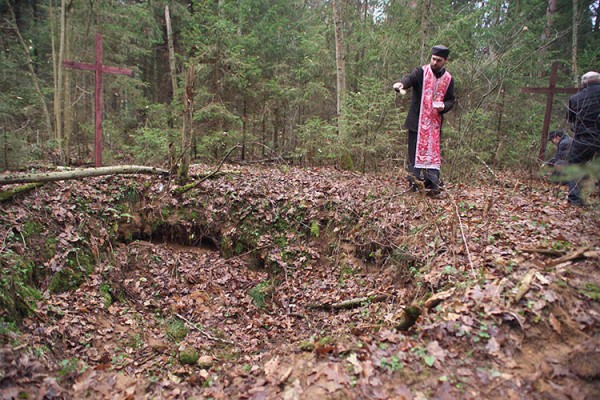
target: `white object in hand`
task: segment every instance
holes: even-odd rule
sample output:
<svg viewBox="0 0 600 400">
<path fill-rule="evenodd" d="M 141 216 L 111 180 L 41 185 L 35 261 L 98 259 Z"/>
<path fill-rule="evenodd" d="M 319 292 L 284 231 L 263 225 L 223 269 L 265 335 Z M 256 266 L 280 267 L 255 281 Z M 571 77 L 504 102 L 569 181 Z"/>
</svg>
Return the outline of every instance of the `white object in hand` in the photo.
<svg viewBox="0 0 600 400">
<path fill-rule="evenodd" d="M 400 82 L 396 82 L 395 84 L 394 82 L 393 88 L 402 95 L 404 95 L 406 94 L 406 90 L 404 88 L 402 83 Z"/>
<path fill-rule="evenodd" d="M 445 105 L 443 101 L 433 101 L 433 106 L 435 109 L 439 109 L 443 110 L 445 107 Z"/>
</svg>

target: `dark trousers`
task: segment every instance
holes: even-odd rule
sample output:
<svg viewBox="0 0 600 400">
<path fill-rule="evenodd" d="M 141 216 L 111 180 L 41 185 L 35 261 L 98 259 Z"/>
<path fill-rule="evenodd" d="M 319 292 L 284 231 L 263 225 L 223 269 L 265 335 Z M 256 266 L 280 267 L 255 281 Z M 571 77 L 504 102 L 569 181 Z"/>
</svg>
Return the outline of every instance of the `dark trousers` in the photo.
<svg viewBox="0 0 600 400">
<path fill-rule="evenodd" d="M 595 155 L 600 153 L 600 144 L 595 143 L 584 139 L 579 139 L 576 137 L 573 141 L 568 157 L 569 164 L 583 164 L 594 158 Z M 575 180 L 568 181 L 568 202 L 572 204 L 579 205 L 583 205 L 583 200 L 581 197 L 581 190 L 579 184 L 582 178 Z"/>
<path fill-rule="evenodd" d="M 440 171 L 436 169 L 431 169 L 415 168 L 416 149 L 418 132 L 409 130 L 408 135 L 408 170 L 410 174 L 408 180 L 413 190 L 418 189 L 414 180 L 423 181 L 425 188 L 437 192 L 441 190 Z"/>
</svg>

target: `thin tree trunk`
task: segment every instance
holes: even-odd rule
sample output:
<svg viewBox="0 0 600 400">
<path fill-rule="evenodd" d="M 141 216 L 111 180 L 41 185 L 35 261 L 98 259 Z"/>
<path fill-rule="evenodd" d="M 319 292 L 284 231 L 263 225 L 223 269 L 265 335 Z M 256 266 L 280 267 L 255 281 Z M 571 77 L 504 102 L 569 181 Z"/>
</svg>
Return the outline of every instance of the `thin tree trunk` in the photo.
<svg viewBox="0 0 600 400">
<path fill-rule="evenodd" d="M 167 33 L 167 37 L 169 56 L 169 63 L 171 76 L 172 96 L 173 101 L 176 97 L 177 89 L 176 68 L 175 55 L 174 48 L 173 35 L 171 27 L 171 21 L 170 17 L 169 8 L 167 4 L 165 7 L 165 16 Z"/>
<path fill-rule="evenodd" d="M 273 120 L 272 144 L 272 149 L 276 151 L 278 150 L 278 132 L 280 116 L 279 115 L 279 108 L 275 107 L 274 111 Z"/>
<path fill-rule="evenodd" d="M 266 110 L 266 101 L 263 105 L 262 122 L 261 120 L 262 140 L 261 153 L 263 158 L 265 157 L 266 153 L 265 144 L 266 146 Z"/>
<path fill-rule="evenodd" d="M 7 131 L 4 126 L 2 127 L 3 139 L 4 139 L 3 144 L 4 165 L 5 170 L 9 170 L 8 152 L 9 152 L 8 138 Z"/>
<path fill-rule="evenodd" d="M 64 128 L 63 135 L 63 143 L 64 141 L 63 149 L 65 157 L 65 164 L 70 165 L 70 160 L 71 140 L 73 136 L 73 110 L 71 86 L 72 80 L 72 73 L 70 70 L 64 69 L 63 76 L 64 83 L 63 90 L 64 95 L 63 118 L 63 124 Z M 71 51 L 69 40 L 65 42 L 64 58 L 70 57 Z M 68 29 L 67 25 L 64 30 Z M 64 22 L 68 25 L 68 21 Z"/>
<path fill-rule="evenodd" d="M 506 91 L 505 90 L 501 85 L 500 90 L 500 102 L 498 110 L 497 128 L 497 140 L 496 149 L 494 157 L 494 163 L 497 163 L 499 161 L 501 152 L 502 152 L 503 148 L 504 137 L 502 131 L 502 121 L 505 103 L 505 95 Z"/>
<path fill-rule="evenodd" d="M 20 43 L 23 48 L 29 70 L 35 90 L 39 97 L 40 103 L 45 121 L 48 134 L 52 131 L 52 126 L 50 114 L 47 106 L 45 98 L 40 88 L 37 74 L 33 65 L 33 62 L 30 56 L 29 48 L 21 35 L 14 12 L 11 5 L 9 0 L 6 0 L 11 19 L 11 21 L 14 25 L 14 29 L 17 35 L 18 39 Z"/>
<path fill-rule="evenodd" d="M 187 181 L 190 162 L 190 150 L 192 133 L 193 115 L 193 108 L 195 76 L 194 66 L 190 64 L 187 68 L 185 76 L 185 90 L 183 102 L 184 102 L 183 122 L 182 133 L 182 157 L 181 165 L 178 172 L 179 179 L 181 184 L 185 183 Z"/>
<path fill-rule="evenodd" d="M 55 82 L 54 104 L 55 122 L 55 137 L 58 143 L 60 163 L 65 163 L 65 155 L 63 149 L 64 144 L 63 127 L 63 113 L 64 69 L 63 65 L 65 48 L 66 34 L 66 4 L 65 0 L 61 0 L 60 27 L 60 34 L 58 54 L 58 59 L 56 63 L 57 72 L 56 73 L 57 80 Z"/>
<path fill-rule="evenodd" d="M 573 8 L 572 31 L 572 59 L 571 66 L 573 77 L 573 82 L 576 87 L 578 83 L 578 67 L 577 63 L 578 47 L 578 0 L 572 0 Z"/>
<path fill-rule="evenodd" d="M 344 48 L 343 25 L 343 20 L 339 4 L 339 0 L 332 0 L 333 16 L 335 28 L 334 32 L 335 34 L 336 64 L 337 86 L 337 99 L 336 108 L 338 119 L 338 128 L 341 134 L 342 105 L 346 88 L 346 78 L 345 55 Z"/>
<path fill-rule="evenodd" d="M 244 96 L 243 103 L 242 128 L 242 138 L 241 157 L 241 161 L 244 162 L 246 157 L 247 126 L 247 121 L 248 117 L 247 112 L 247 102 L 245 97 Z"/>
<path fill-rule="evenodd" d="M 548 0 L 548 4 L 546 12 L 546 27 L 544 33 L 542 37 L 542 40 L 548 40 L 550 37 L 552 33 L 551 31 L 554 24 L 553 18 L 557 8 L 557 0 Z"/>
<path fill-rule="evenodd" d="M 429 0 L 422 0 L 421 19 L 421 44 L 420 65 L 423 65 L 425 62 L 425 53 L 426 33 L 427 31 L 426 26 L 428 7 Z"/>
</svg>

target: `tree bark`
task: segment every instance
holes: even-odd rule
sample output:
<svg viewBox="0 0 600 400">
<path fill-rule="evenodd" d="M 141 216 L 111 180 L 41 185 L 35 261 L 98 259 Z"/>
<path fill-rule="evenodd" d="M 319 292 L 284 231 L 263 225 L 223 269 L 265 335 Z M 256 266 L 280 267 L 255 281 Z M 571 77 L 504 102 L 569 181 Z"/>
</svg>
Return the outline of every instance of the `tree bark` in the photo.
<svg viewBox="0 0 600 400">
<path fill-rule="evenodd" d="M 136 174 L 156 174 L 165 176 L 170 175 L 168 171 L 154 167 L 133 165 L 125 165 L 121 166 L 115 166 L 92 168 L 42 173 L 16 174 L 11 174 L 0 176 L 0 185 L 19 183 L 23 183 L 46 182 L 68 180 L 109 175 Z"/>
<path fill-rule="evenodd" d="M 551 30 L 554 24 L 553 19 L 556 12 L 557 6 L 557 0 L 548 0 L 548 4 L 546 12 L 546 27 L 543 35 L 542 38 L 544 41 L 549 39 L 551 35 Z"/>
<path fill-rule="evenodd" d="M 31 183 L 8 190 L 4 191 L 0 191 L 0 202 L 5 202 L 20 194 L 26 193 L 36 188 L 44 185 L 44 183 L 37 182 L 39 183 Z"/>
<path fill-rule="evenodd" d="M 63 65 L 65 49 L 66 33 L 66 4 L 65 0 L 61 0 L 60 21 L 60 34 L 58 54 L 53 56 L 58 58 L 54 65 L 56 69 L 54 87 L 55 87 L 54 100 L 55 140 L 57 140 L 60 162 L 64 164 L 65 162 L 65 154 L 63 150 L 64 143 L 63 142 L 63 112 L 64 74 L 64 69 Z"/>
<path fill-rule="evenodd" d="M 64 153 L 64 157 L 65 165 L 70 165 L 71 163 L 70 150 L 72 146 L 71 144 L 73 136 L 73 129 L 74 123 L 72 94 L 71 90 L 73 73 L 65 68 L 63 71 L 63 105 L 62 109 L 63 121 L 63 144 L 62 148 Z M 65 40 L 65 48 L 63 52 L 63 56 L 66 60 L 70 56 L 71 48 L 68 40 Z M 68 21 L 65 21 L 65 31 L 68 31 Z"/>
<path fill-rule="evenodd" d="M 573 6 L 572 31 L 572 59 L 571 66 L 573 77 L 574 86 L 578 86 L 578 67 L 577 63 L 578 47 L 578 0 L 572 0 Z"/>
<path fill-rule="evenodd" d="M 501 83 L 501 85 L 499 89 L 500 93 L 500 101 L 498 105 L 497 118 L 496 134 L 497 138 L 496 149 L 494 156 L 494 164 L 497 164 L 500 160 L 501 153 L 503 149 L 504 135 L 502 131 L 502 123 L 505 104 L 505 97 L 506 91 Z"/>
<path fill-rule="evenodd" d="M 174 49 L 173 34 L 172 32 L 170 14 L 168 4 L 165 7 L 165 18 L 166 22 L 167 36 L 169 56 L 169 63 L 171 75 L 172 97 L 173 101 L 175 99 L 177 91 L 176 66 Z"/>
<path fill-rule="evenodd" d="M 429 0 L 422 0 L 421 19 L 421 46 L 420 63 L 422 66 L 425 62 L 425 56 L 426 52 L 425 50 L 426 36 L 427 28 L 426 30 L 427 21 L 427 17 L 429 5 Z"/>
<path fill-rule="evenodd" d="M 339 0 L 333 0 L 332 2 L 334 23 L 335 27 L 334 31 L 335 35 L 336 61 L 337 89 L 337 104 L 338 128 L 341 134 L 341 124 L 339 121 L 342 117 L 342 105 L 346 88 L 346 78 L 345 55 L 344 47 L 343 24 L 343 19 L 339 4 Z"/>
<path fill-rule="evenodd" d="M 195 71 L 193 65 L 188 65 L 185 76 L 185 90 L 183 102 L 184 106 L 183 116 L 182 133 L 181 164 L 179 168 L 178 175 L 180 183 L 181 184 L 185 183 L 188 179 L 188 174 L 190 162 L 190 150 L 192 133 L 193 115 L 194 88 L 195 78 Z"/>
</svg>

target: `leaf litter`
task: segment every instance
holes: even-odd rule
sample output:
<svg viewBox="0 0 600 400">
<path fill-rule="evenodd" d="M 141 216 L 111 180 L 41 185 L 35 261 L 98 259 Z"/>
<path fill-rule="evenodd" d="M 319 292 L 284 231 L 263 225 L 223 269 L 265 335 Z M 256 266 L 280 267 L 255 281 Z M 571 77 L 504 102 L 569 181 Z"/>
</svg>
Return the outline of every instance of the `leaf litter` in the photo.
<svg viewBox="0 0 600 400">
<path fill-rule="evenodd" d="M 107 177 L 50 184 L 4 206 L 0 215 L 3 250 L 26 255 L 51 234 L 56 235 L 55 254 L 31 255 L 45 270 L 42 288 L 86 247 L 97 259 L 93 269 L 77 288 L 60 294 L 45 290 L 35 312 L 23 320 L 17 332 L 2 329 L 0 397 L 81 398 L 243 398 L 253 399 L 366 398 L 372 399 L 481 398 L 596 398 L 600 392 L 598 325 L 600 309 L 591 289 L 600 287 L 598 255 L 600 230 L 597 211 L 569 208 L 556 198 L 556 187 L 540 181 L 520 181 L 507 173 L 494 184 L 448 185 L 445 198 L 434 199 L 407 191 L 400 174 L 362 174 L 326 169 L 270 169 L 258 167 L 229 167 L 227 173 L 180 196 L 150 177 Z M 399 320 L 411 306 L 420 310 L 419 318 L 404 331 L 396 330 Z M 26 224 L 33 220 L 44 226 L 46 235 L 28 235 Z M 192 172 L 201 173 L 208 167 L 199 165 Z M 184 354 L 197 362 L 182 362 Z M 336 309 L 332 304 L 351 304 Z"/>
</svg>

